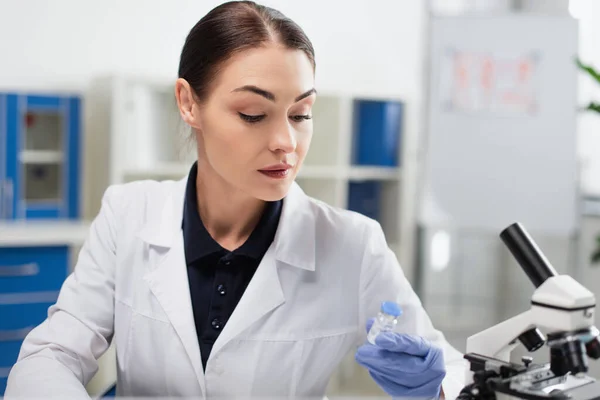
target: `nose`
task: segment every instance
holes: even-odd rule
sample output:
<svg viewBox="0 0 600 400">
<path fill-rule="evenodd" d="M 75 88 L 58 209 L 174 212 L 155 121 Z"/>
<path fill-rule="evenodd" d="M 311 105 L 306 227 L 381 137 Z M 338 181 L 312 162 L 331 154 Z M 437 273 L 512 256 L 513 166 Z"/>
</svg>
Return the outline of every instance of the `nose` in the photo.
<svg viewBox="0 0 600 400">
<path fill-rule="evenodd" d="M 271 151 L 276 152 L 280 151 L 286 153 L 291 153 L 295 151 L 297 145 L 297 141 L 295 129 L 291 125 L 287 120 L 285 124 L 281 124 L 276 127 L 271 139 L 270 148 Z"/>
</svg>

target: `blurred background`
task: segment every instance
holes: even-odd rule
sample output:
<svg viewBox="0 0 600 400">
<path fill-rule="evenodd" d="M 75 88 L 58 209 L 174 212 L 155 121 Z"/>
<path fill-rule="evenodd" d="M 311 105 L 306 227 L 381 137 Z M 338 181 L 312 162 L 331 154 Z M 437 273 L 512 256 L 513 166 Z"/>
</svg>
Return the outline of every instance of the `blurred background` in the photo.
<svg viewBox="0 0 600 400">
<path fill-rule="evenodd" d="M 464 352 L 467 337 L 527 309 L 534 288 L 500 241 L 498 233 L 517 220 L 524 225 L 559 272 L 570 274 L 600 297 L 600 266 L 594 260 L 600 241 L 600 104 L 600 78 L 592 68 L 600 66 L 600 2 L 589 0 L 427 0 L 316 1 L 265 0 L 301 25 L 316 47 L 318 99 L 313 110 L 314 140 L 298 181 L 306 192 L 333 205 L 358 211 L 381 222 L 391 247 L 434 322 L 454 346 Z M 23 338 L 32 327 L 41 323 L 72 267 L 107 185 L 143 179 L 180 179 L 186 176 L 195 157 L 176 109 L 173 90 L 181 47 L 190 28 L 220 1 L 155 1 L 0 0 L 0 369 L 0 397 Z M 331 381 L 330 395 L 382 395 L 350 354 Z M 87 388 L 95 396 L 113 384 L 115 374 L 114 351 L 104 356 L 101 370 Z M 592 364 L 590 374 L 600 379 L 600 365 Z"/>
</svg>

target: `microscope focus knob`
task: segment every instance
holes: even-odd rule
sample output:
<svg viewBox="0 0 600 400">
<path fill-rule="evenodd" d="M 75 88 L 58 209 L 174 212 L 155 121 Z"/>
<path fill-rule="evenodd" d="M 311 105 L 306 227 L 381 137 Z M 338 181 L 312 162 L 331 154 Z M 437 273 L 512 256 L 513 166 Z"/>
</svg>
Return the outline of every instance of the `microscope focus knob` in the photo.
<svg viewBox="0 0 600 400">
<path fill-rule="evenodd" d="M 525 367 L 529 367 L 529 365 L 533 362 L 533 358 L 530 356 L 522 356 L 522 358 L 521 359 L 525 366 Z"/>
</svg>

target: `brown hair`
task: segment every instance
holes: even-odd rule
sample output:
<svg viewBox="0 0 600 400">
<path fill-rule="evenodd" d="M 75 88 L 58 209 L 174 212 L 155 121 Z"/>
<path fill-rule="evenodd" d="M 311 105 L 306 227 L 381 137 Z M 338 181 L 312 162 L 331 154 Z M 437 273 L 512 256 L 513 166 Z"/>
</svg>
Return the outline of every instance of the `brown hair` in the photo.
<svg viewBox="0 0 600 400">
<path fill-rule="evenodd" d="M 315 63 L 314 50 L 312 44 L 304 32 L 297 24 L 275 9 L 260 5 L 252 1 L 231 1 L 215 7 L 194 26 L 187 37 L 181 53 L 178 75 L 189 83 L 200 101 L 206 100 L 209 90 L 210 84 L 216 76 L 220 65 L 236 53 L 246 49 L 258 47 L 268 42 L 277 42 L 291 49 L 297 49 L 305 52 L 315 69 Z"/>
</svg>

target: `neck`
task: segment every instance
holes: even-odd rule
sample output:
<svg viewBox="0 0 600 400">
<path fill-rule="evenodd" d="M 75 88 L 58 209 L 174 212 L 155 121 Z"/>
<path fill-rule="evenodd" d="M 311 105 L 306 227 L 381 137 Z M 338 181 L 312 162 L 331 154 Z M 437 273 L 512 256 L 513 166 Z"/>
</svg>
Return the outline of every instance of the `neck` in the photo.
<svg viewBox="0 0 600 400">
<path fill-rule="evenodd" d="M 202 221 L 209 234 L 224 248 L 231 251 L 241 246 L 248 238 L 258 223 L 266 205 L 265 201 L 254 198 L 230 185 L 211 169 L 207 162 L 199 161 L 196 181 L 199 212 Z"/>
</svg>

